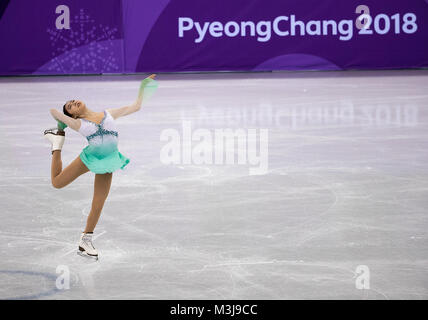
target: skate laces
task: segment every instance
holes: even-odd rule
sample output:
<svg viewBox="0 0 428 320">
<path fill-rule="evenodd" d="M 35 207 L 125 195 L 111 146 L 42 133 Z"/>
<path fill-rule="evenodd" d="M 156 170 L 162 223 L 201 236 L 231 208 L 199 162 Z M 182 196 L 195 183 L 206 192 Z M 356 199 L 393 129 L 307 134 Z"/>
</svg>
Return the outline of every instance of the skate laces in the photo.
<svg viewBox="0 0 428 320">
<path fill-rule="evenodd" d="M 92 235 L 87 235 L 85 234 L 82 239 L 87 245 L 93 249 L 95 249 L 92 243 Z"/>
</svg>

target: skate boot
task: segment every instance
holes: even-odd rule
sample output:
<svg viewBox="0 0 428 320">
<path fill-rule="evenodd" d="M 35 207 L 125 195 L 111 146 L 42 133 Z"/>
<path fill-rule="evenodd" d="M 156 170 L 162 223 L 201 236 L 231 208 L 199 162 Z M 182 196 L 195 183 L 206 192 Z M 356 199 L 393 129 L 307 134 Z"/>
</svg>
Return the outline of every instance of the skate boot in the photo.
<svg viewBox="0 0 428 320">
<path fill-rule="evenodd" d="M 82 233 L 79 243 L 79 249 L 78 254 L 82 256 L 94 258 L 96 260 L 98 260 L 98 253 L 94 247 L 92 243 L 92 239 L 93 233 Z"/>
<path fill-rule="evenodd" d="M 54 150 L 61 150 L 65 140 L 65 132 L 62 130 L 57 129 L 59 128 L 51 128 L 53 129 L 48 129 L 44 131 L 44 136 L 47 140 L 51 142 L 52 146 L 52 155 Z"/>
</svg>

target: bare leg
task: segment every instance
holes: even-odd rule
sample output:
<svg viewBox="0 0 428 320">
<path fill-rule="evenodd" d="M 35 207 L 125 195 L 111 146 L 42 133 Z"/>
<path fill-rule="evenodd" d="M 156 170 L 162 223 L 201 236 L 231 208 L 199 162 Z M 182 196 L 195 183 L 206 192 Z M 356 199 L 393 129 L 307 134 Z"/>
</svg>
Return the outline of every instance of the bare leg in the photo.
<svg viewBox="0 0 428 320">
<path fill-rule="evenodd" d="M 105 174 L 96 174 L 95 177 L 94 188 L 94 192 L 91 210 L 89 215 L 87 221 L 86 227 L 84 233 L 93 232 L 98 221 L 106 199 L 109 193 L 110 188 L 112 180 L 112 173 L 107 173 Z"/>
<path fill-rule="evenodd" d="M 51 177 L 52 185 L 56 188 L 62 188 L 64 187 L 73 181 L 78 177 L 83 174 L 89 171 L 88 169 L 81 160 L 79 156 L 74 160 L 63 170 L 62 169 L 61 151 L 59 150 L 54 151 L 52 156 L 51 173 Z"/>
</svg>

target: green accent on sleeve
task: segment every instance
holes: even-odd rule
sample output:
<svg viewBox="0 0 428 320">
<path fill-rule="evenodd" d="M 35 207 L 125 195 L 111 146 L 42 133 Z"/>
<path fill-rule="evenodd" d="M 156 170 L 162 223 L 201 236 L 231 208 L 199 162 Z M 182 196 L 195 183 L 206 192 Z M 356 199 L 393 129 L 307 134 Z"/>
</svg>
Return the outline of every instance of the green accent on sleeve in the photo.
<svg viewBox="0 0 428 320">
<path fill-rule="evenodd" d="M 68 127 L 66 124 L 58 120 L 58 128 L 59 130 L 63 130 Z"/>
<path fill-rule="evenodd" d="M 139 95 L 143 94 L 142 95 L 143 99 L 143 102 L 145 102 L 154 94 L 158 87 L 158 82 L 150 78 L 144 78 L 146 79 L 142 80 L 139 91 Z"/>
</svg>

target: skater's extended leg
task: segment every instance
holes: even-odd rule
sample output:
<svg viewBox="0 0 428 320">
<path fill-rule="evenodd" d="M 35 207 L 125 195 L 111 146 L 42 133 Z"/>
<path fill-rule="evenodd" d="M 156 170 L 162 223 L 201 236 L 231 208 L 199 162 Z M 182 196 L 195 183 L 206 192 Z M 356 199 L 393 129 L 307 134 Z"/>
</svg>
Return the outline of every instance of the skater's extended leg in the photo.
<svg viewBox="0 0 428 320">
<path fill-rule="evenodd" d="M 62 188 L 64 187 L 73 181 L 78 177 L 83 174 L 89 171 L 85 164 L 81 160 L 79 156 L 74 160 L 63 170 L 62 169 L 61 150 L 55 150 L 52 155 L 51 176 L 52 185 L 56 188 Z"/>
<path fill-rule="evenodd" d="M 89 215 L 87 221 L 86 227 L 84 233 L 93 232 L 97 223 L 104 205 L 106 199 L 109 193 L 110 188 L 112 180 L 112 173 L 108 173 L 104 174 L 95 174 L 94 192 L 91 210 Z"/>
<path fill-rule="evenodd" d="M 63 170 L 62 169 L 61 151 L 64 143 L 65 137 L 65 133 L 63 130 L 59 130 L 55 128 L 44 130 L 44 136 L 51 144 L 52 155 L 51 170 L 51 179 L 52 185 L 56 188 L 63 188 L 79 176 L 89 171 L 88 169 L 81 160 L 79 156 L 68 166 Z"/>
<path fill-rule="evenodd" d="M 53 183 L 54 178 L 61 173 L 62 169 L 61 151 L 59 150 L 55 150 L 57 151 L 53 151 L 51 165 L 51 179 Z"/>
</svg>

